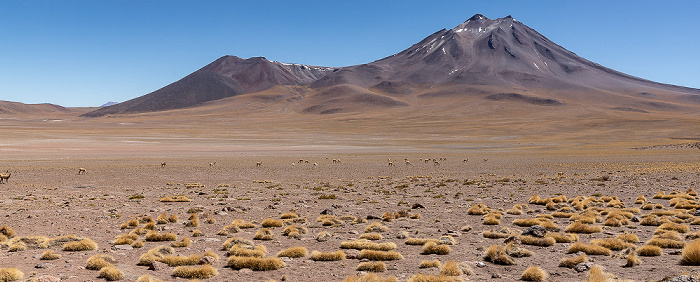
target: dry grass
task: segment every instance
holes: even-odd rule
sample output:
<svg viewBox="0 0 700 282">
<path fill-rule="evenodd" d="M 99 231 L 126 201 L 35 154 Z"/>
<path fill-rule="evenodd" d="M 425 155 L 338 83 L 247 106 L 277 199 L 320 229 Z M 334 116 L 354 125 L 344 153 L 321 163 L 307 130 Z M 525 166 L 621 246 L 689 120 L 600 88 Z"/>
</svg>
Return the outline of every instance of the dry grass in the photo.
<svg viewBox="0 0 700 282">
<path fill-rule="evenodd" d="M 261 258 L 265 256 L 266 250 L 265 246 L 261 245 L 256 246 L 252 245 L 240 244 L 241 243 L 231 246 L 227 253 L 227 256 L 250 257 L 256 257 Z"/>
<path fill-rule="evenodd" d="M 604 239 L 595 239 L 591 240 L 591 244 L 601 246 L 611 250 L 622 250 L 627 248 L 634 247 L 634 245 L 615 238 L 606 238 Z"/>
<path fill-rule="evenodd" d="M 460 282 L 464 281 L 464 280 L 458 277 L 439 275 L 441 276 L 422 274 L 418 273 L 410 277 L 407 281 L 408 282 Z"/>
<path fill-rule="evenodd" d="M 611 255 L 611 250 L 606 248 L 602 246 L 590 244 L 586 244 L 579 242 L 575 242 L 577 243 L 573 243 L 568 249 L 567 252 L 570 253 L 583 252 L 588 255 L 604 255 L 608 256 Z"/>
<path fill-rule="evenodd" d="M 162 233 L 162 234 L 157 231 L 153 230 L 150 230 L 145 236 L 145 240 L 148 242 L 152 242 L 171 241 L 176 241 L 178 236 L 174 233 Z"/>
<path fill-rule="evenodd" d="M 557 243 L 571 243 L 575 242 L 579 240 L 579 236 L 578 234 L 560 233 L 556 232 L 558 233 L 548 233 L 544 236 L 553 238 L 556 242 Z"/>
<path fill-rule="evenodd" d="M 191 199 L 183 195 L 178 195 L 180 196 L 172 196 L 164 197 L 160 199 L 160 202 L 191 202 Z"/>
<path fill-rule="evenodd" d="M 253 257 L 239 257 L 233 256 L 228 259 L 227 266 L 236 269 L 248 268 L 254 271 L 266 271 L 279 269 L 287 265 L 282 261 L 282 260 L 276 257 L 261 258 Z"/>
<path fill-rule="evenodd" d="M 556 239 L 551 237 L 537 237 L 526 235 L 522 235 L 518 237 L 520 238 L 522 243 L 528 245 L 532 245 L 546 247 L 554 245 L 556 243 Z"/>
<path fill-rule="evenodd" d="M 218 270 L 210 265 L 206 265 L 198 266 L 179 266 L 174 269 L 172 275 L 176 277 L 191 279 L 208 279 L 218 275 Z"/>
<path fill-rule="evenodd" d="M 583 254 L 574 257 L 564 258 L 559 262 L 559 267 L 573 268 L 574 267 L 579 264 L 587 261 L 588 260 L 585 254 Z"/>
<path fill-rule="evenodd" d="M 580 221 L 576 221 L 568 226 L 565 230 L 566 232 L 571 233 L 575 233 L 588 234 L 602 232 L 602 228 L 600 226 L 590 225 L 584 223 Z"/>
<path fill-rule="evenodd" d="M 674 248 L 679 249 L 685 247 L 685 242 L 672 239 L 671 239 L 656 237 L 653 238 L 646 242 L 647 245 L 652 245 L 657 246 L 663 248 Z"/>
<path fill-rule="evenodd" d="M 467 210 L 467 214 L 472 215 L 484 215 L 490 212 L 491 208 L 490 210 L 486 205 L 479 203 L 474 205 Z"/>
<path fill-rule="evenodd" d="M 254 238 L 256 240 L 262 240 L 267 241 L 272 240 L 274 239 L 274 235 L 273 233 L 270 229 L 266 228 L 261 228 L 263 229 L 258 230 L 255 235 Z"/>
<path fill-rule="evenodd" d="M 165 256 L 158 260 L 158 261 L 166 264 L 169 266 L 173 267 L 177 266 L 194 265 L 198 264 L 200 260 L 203 256 L 202 255 L 192 254 L 194 255 L 184 256 Z"/>
<path fill-rule="evenodd" d="M 438 241 L 437 239 L 429 238 L 408 238 L 405 240 L 405 244 L 408 245 L 424 245 L 429 242 L 433 242 L 437 243 Z"/>
<path fill-rule="evenodd" d="M 347 249 L 354 249 L 361 250 L 368 249 L 366 250 L 388 251 L 393 250 L 397 248 L 396 244 L 392 242 L 381 243 L 377 243 L 369 241 L 365 239 L 357 239 L 359 240 L 341 242 L 340 248 Z"/>
<path fill-rule="evenodd" d="M 175 248 L 189 247 L 191 244 L 191 239 L 190 239 L 187 237 L 186 237 L 181 240 L 183 241 L 175 242 L 171 243 L 171 246 Z"/>
<path fill-rule="evenodd" d="M 360 251 L 359 259 L 365 259 L 377 261 L 398 260 L 400 260 L 404 258 L 401 254 L 395 251 L 381 251 L 364 249 Z"/>
<path fill-rule="evenodd" d="M 341 250 L 333 252 L 326 252 L 312 251 L 312 252 L 310 256 L 311 260 L 316 261 L 337 261 L 342 260 L 346 258 L 346 253 Z"/>
<path fill-rule="evenodd" d="M 425 260 L 421 261 L 419 268 L 439 268 L 441 265 L 440 261 L 436 259 L 431 261 Z"/>
<path fill-rule="evenodd" d="M 637 254 L 641 256 L 658 256 L 662 255 L 662 250 L 660 247 L 652 245 L 645 245 L 636 249 L 637 253 Z"/>
<path fill-rule="evenodd" d="M 485 217 L 484 218 L 482 223 L 485 225 L 498 225 L 500 224 L 500 220 L 496 217 L 492 215 L 488 215 Z"/>
<path fill-rule="evenodd" d="M 280 257 L 287 257 L 294 258 L 305 257 L 308 253 L 308 251 L 306 247 L 300 246 L 296 246 L 298 247 L 293 247 L 282 250 L 275 256 Z"/>
<path fill-rule="evenodd" d="M 529 227 L 540 224 L 540 220 L 536 218 L 526 218 L 524 219 L 514 219 L 513 222 L 514 225 L 522 227 Z"/>
<path fill-rule="evenodd" d="M 9 252 L 14 252 L 25 251 L 27 250 L 27 246 L 24 242 L 20 241 L 16 242 L 15 242 L 9 245 Z"/>
<path fill-rule="evenodd" d="M 381 261 L 378 262 L 361 262 L 356 269 L 356 271 L 381 272 L 385 272 L 387 268 L 385 263 Z"/>
<path fill-rule="evenodd" d="M 0 268 L 0 282 L 6 282 L 17 281 L 23 279 L 24 275 L 24 274 L 21 270 L 17 268 L 12 267 L 10 268 Z"/>
<path fill-rule="evenodd" d="M 12 238 L 16 236 L 16 233 L 13 228 L 7 225 L 3 225 L 5 226 L 0 227 L 0 233 L 8 238 Z"/>
<path fill-rule="evenodd" d="M 365 233 L 360 235 L 360 239 L 375 240 L 379 240 L 383 239 L 383 237 L 380 233 L 372 232 L 370 233 Z"/>
<path fill-rule="evenodd" d="M 529 266 L 521 275 L 521 280 L 526 281 L 543 281 L 547 279 L 549 275 L 546 271 L 539 267 L 533 266 Z"/>
<path fill-rule="evenodd" d="M 633 267 L 637 265 L 641 264 L 641 261 L 634 252 L 632 252 L 627 256 L 626 261 L 626 265 L 625 263 L 624 267 Z"/>
<path fill-rule="evenodd" d="M 187 227 L 198 227 L 199 225 L 199 218 L 197 214 L 196 213 L 192 213 L 188 220 L 184 225 Z"/>
<path fill-rule="evenodd" d="M 615 237 L 615 238 L 620 240 L 624 242 L 631 243 L 638 243 L 639 241 L 638 235 L 630 233 L 625 233 L 627 234 L 621 234 Z"/>
<path fill-rule="evenodd" d="M 294 212 L 286 212 L 279 217 L 282 219 L 294 219 L 300 217 Z"/>
<path fill-rule="evenodd" d="M 149 275 L 142 275 L 135 281 L 138 282 L 166 282 L 163 280 L 161 280 L 153 277 Z"/>
<path fill-rule="evenodd" d="M 449 260 L 444 264 L 440 270 L 440 275 L 449 276 L 459 276 L 465 273 L 460 269 L 460 268 L 456 262 L 452 260 Z"/>
<path fill-rule="evenodd" d="M 43 252 L 40 258 L 42 260 L 55 260 L 61 258 L 61 255 L 59 254 L 54 254 L 52 250 L 48 250 L 44 252 Z"/>
<path fill-rule="evenodd" d="M 388 227 L 385 226 L 378 222 L 375 222 L 370 224 L 365 228 L 364 232 L 367 233 L 375 232 L 378 233 L 382 233 L 388 231 Z"/>
<path fill-rule="evenodd" d="M 253 241 L 239 237 L 234 237 L 227 239 L 222 245 L 222 249 L 220 250 L 229 250 L 233 245 L 238 244 L 253 246 L 255 245 Z"/>
<path fill-rule="evenodd" d="M 108 267 L 113 266 L 113 263 L 117 263 L 113 256 L 101 254 L 96 254 L 89 258 L 86 263 L 86 269 L 93 270 L 99 270 L 105 267 Z"/>
<path fill-rule="evenodd" d="M 120 280 L 124 278 L 122 271 L 117 268 L 113 266 L 110 266 L 100 269 L 98 278 L 103 278 L 107 280 L 108 281 L 115 281 Z"/>
<path fill-rule="evenodd" d="M 451 248 L 447 245 L 440 245 L 434 242 L 427 242 L 427 243 L 423 245 L 423 250 L 421 254 L 426 255 L 430 254 L 445 255 L 449 254 L 451 252 Z"/>
<path fill-rule="evenodd" d="M 502 245 L 492 245 L 485 251 L 485 260 L 496 264 L 505 265 L 513 265 L 517 263 L 510 257 L 506 251 L 506 247 Z"/>
<path fill-rule="evenodd" d="M 684 265 L 691 265 L 696 266 L 700 265 L 700 239 L 695 239 L 684 247 L 682 252 L 680 264 Z"/>
<path fill-rule="evenodd" d="M 688 225 L 672 223 L 673 222 L 669 222 L 661 224 L 658 228 L 658 229 L 664 230 L 675 231 L 681 233 L 685 233 L 689 231 L 690 231 L 690 229 Z"/>
<path fill-rule="evenodd" d="M 355 275 L 348 277 L 347 278 L 342 281 L 344 282 L 398 282 L 397 278 L 393 276 L 383 277 L 379 275 L 372 273 L 367 273 L 366 275 L 360 276 Z"/>
<path fill-rule="evenodd" d="M 86 238 L 79 241 L 75 241 L 66 243 L 63 246 L 63 251 L 84 251 L 95 250 L 99 247 L 98 246 L 96 242 L 89 238 Z"/>
<path fill-rule="evenodd" d="M 284 224 L 282 220 L 267 218 L 262 221 L 261 226 L 266 228 L 271 227 L 280 227 L 284 226 Z"/>
</svg>

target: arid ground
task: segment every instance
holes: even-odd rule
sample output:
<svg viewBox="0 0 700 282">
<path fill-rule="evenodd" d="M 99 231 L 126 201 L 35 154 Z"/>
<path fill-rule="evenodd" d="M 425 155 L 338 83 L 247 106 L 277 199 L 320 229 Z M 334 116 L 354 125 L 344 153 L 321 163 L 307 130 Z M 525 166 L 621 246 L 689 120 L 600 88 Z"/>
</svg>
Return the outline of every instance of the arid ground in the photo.
<svg viewBox="0 0 700 282">
<path fill-rule="evenodd" d="M 241 125 L 241 120 L 221 131 L 222 121 L 215 125 L 177 123 L 172 117 L 165 125 L 156 118 L 141 118 L 85 120 L 61 116 L 51 119 L 29 117 L 0 120 L 4 132 L 0 152 L 0 170 L 12 173 L 6 184 L 0 184 L 0 226 L 8 226 L 17 233 L 0 245 L 0 268 L 18 267 L 27 281 L 47 274 L 68 281 L 99 281 L 99 271 L 86 269 L 87 260 L 98 253 L 112 256 L 125 281 L 133 281 L 145 274 L 166 281 L 184 281 L 173 276 L 174 266 L 150 271 L 148 265 L 139 265 L 140 257 L 151 249 L 190 238 L 190 246 L 174 248 L 174 255 L 201 255 L 209 249 L 219 257 L 212 265 L 219 273 L 207 281 L 310 281 L 316 279 L 338 281 L 368 272 L 355 270 L 362 261 L 359 251 L 340 247 L 342 243 L 361 238 L 370 224 L 379 223 L 387 228 L 375 243 L 393 243 L 403 259 L 384 261 L 386 270 L 377 274 L 405 281 L 417 273 L 438 275 L 440 268 L 418 268 L 422 261 L 456 261 L 474 272 L 457 276 L 463 280 L 516 281 L 528 266 L 539 266 L 549 274 L 549 281 L 585 281 L 590 273 L 559 266 L 560 260 L 581 254 L 567 252 L 574 242 L 545 246 L 527 245 L 524 238 L 519 247 L 531 251 L 531 256 L 513 258 L 515 265 L 497 265 L 484 257 L 491 245 L 503 245 L 507 237 L 518 235 L 529 227 L 514 224 L 515 220 L 541 218 L 536 222 L 547 227 L 549 233 L 564 233 L 573 222 L 587 216 L 600 230 L 578 236 L 578 242 L 591 244 L 594 239 L 613 238 L 621 234 L 636 234 L 638 242 L 628 243 L 606 255 L 586 255 L 589 262 L 622 279 L 655 281 L 685 273 L 698 275 L 697 266 L 681 266 L 680 248 L 698 235 L 700 218 L 695 211 L 699 197 L 688 189 L 697 189 L 700 172 L 700 150 L 689 140 L 642 138 L 640 134 L 612 138 L 614 131 L 600 132 L 609 138 L 535 137 L 482 134 L 467 138 L 459 134 L 432 132 L 428 124 L 416 135 L 403 135 L 390 126 L 384 135 L 370 127 L 332 127 L 342 122 L 299 125 L 297 130 L 269 132 L 270 126 Z M 283 249 L 299 246 L 307 248 L 308 254 L 299 258 L 282 258 L 286 266 L 278 270 L 258 271 L 228 267 L 224 242 L 233 237 L 266 247 L 265 257 L 274 257 Z M 639 256 L 641 263 L 633 267 L 624 267 L 629 252 L 648 244 L 659 227 L 642 220 L 655 213 L 658 223 L 675 222 L 677 245 L 663 248 L 661 256 Z M 410 238 L 439 239 L 445 235 L 453 238 L 447 254 L 423 254 L 423 246 L 405 244 Z M 272 240 L 253 240 L 266 218 L 279 220 L 288 211 L 304 219 L 285 219 L 282 227 L 270 227 Z M 97 250 L 63 251 L 63 243 L 88 237 L 98 244 Z M 311 258 L 311 251 L 332 252 L 344 250 L 348 258 L 337 261 L 316 261 Z M 176 241 L 146 241 L 146 228 L 177 235 Z M 119 236 L 131 233 L 135 242 L 143 242 L 143 246 L 113 245 Z M 308 231 L 293 239 L 283 234 L 289 224 Z M 179 221 L 146 226 L 161 215 L 176 215 Z M 500 239 L 485 238 L 484 231 L 511 230 Z M 190 202 L 161 202 L 162 197 L 185 196 Z M 252 228 L 230 227 L 237 218 L 253 224 Z M 61 257 L 55 260 L 41 260 L 42 254 L 49 249 Z M 491 215 L 469 214 L 468 210 L 478 204 L 487 206 L 480 211 Z M 9 249 L 18 241 L 24 242 L 27 250 Z M 199 220 L 195 227 L 188 219 L 195 212 Z M 323 231 L 330 234 L 326 241 L 316 240 Z M 686 200 L 684 209 L 674 209 L 682 198 Z M 616 213 L 619 224 L 607 221 Z M 129 219 L 138 219 L 136 226 L 128 226 Z M 510 210 L 520 204 L 521 213 Z M 640 195 L 647 199 L 635 204 Z M 324 210 L 333 214 L 321 217 Z"/>
</svg>

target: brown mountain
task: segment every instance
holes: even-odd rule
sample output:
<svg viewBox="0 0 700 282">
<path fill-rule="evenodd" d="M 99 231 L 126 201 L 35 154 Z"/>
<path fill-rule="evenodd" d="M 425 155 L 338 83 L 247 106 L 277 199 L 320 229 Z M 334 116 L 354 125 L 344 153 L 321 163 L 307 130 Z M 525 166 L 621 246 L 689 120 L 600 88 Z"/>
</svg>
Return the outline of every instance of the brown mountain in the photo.
<svg viewBox="0 0 700 282">
<path fill-rule="evenodd" d="M 327 114 L 374 111 L 385 109 L 460 103 L 485 103 L 489 105 L 509 105 L 513 107 L 558 107 L 570 105 L 592 107 L 621 112 L 646 113 L 656 111 L 688 110 L 689 105 L 700 105 L 700 90 L 658 83 L 627 75 L 586 60 L 556 44 L 534 30 L 510 17 L 492 20 L 478 14 L 454 28 L 441 30 L 397 54 L 370 63 L 336 69 L 275 62 L 262 58 L 243 59 L 232 56 L 222 57 L 185 78 L 152 93 L 126 102 L 96 110 L 85 116 L 168 110 L 195 106 L 218 99 L 241 95 L 282 103 L 298 113 Z"/>
</svg>

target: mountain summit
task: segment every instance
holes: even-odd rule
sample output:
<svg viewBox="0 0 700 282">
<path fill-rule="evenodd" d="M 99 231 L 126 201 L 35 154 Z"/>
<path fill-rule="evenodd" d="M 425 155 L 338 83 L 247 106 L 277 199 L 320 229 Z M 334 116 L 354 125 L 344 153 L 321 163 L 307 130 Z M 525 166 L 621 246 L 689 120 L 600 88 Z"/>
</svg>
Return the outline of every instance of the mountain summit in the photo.
<svg viewBox="0 0 700 282">
<path fill-rule="evenodd" d="M 208 101 L 278 89 L 281 95 L 288 95 L 288 87 L 302 87 L 294 91 L 295 98 L 284 100 L 295 105 L 291 108 L 303 113 L 333 113 L 371 110 L 416 105 L 415 98 L 421 99 L 433 97 L 480 97 L 486 101 L 518 101 L 536 105 L 559 106 L 572 102 L 587 103 L 581 95 L 594 99 L 611 101 L 610 107 L 640 112 L 650 110 L 675 108 L 669 103 L 700 102 L 700 90 L 658 83 L 624 74 L 584 59 L 549 40 L 544 36 L 510 16 L 492 20 L 479 13 L 453 28 L 440 30 L 401 52 L 370 63 L 339 68 L 333 68 L 274 62 L 261 57 L 244 59 L 233 56 L 224 56 L 181 80 L 149 94 L 129 101 L 90 112 L 86 116 L 165 110 L 196 106 Z M 665 101 L 653 101 L 662 97 L 669 98 Z"/>
</svg>

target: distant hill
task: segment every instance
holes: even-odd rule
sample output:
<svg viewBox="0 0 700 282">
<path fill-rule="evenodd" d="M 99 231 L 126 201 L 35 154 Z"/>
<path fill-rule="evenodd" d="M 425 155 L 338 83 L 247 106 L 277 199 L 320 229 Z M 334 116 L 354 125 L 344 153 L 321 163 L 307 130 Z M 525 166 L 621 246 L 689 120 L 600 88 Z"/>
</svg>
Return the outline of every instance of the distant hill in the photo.
<svg viewBox="0 0 700 282">
<path fill-rule="evenodd" d="M 120 102 L 115 102 L 112 101 L 108 102 L 100 106 L 101 107 L 106 107 L 118 104 Z"/>
</svg>

